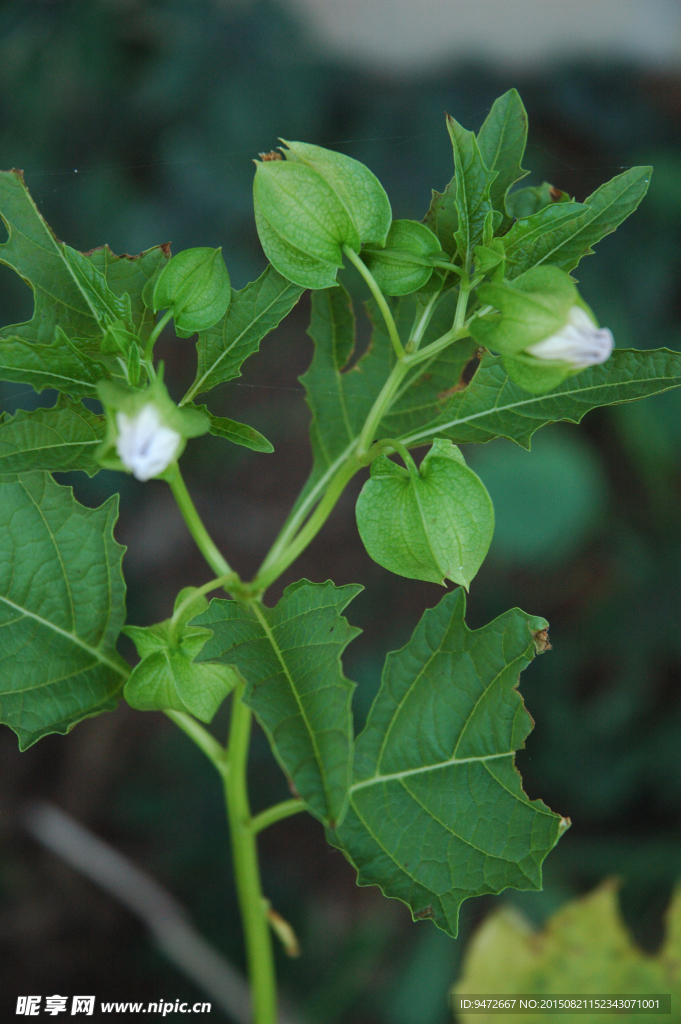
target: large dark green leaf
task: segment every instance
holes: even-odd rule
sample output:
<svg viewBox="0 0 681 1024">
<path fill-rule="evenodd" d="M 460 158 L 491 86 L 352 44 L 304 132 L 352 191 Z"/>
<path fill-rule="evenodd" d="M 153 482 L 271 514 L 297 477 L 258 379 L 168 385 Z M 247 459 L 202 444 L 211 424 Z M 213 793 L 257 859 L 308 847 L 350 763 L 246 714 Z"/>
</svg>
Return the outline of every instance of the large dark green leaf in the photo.
<svg viewBox="0 0 681 1024">
<path fill-rule="evenodd" d="M 515 277 L 531 267 L 544 263 L 551 263 L 567 271 L 574 269 L 582 258 L 592 252 L 592 246 L 614 230 L 635 211 L 648 189 L 653 168 L 644 166 L 632 168 L 603 185 L 585 200 L 583 212 L 571 211 L 568 203 L 549 206 L 530 217 L 517 221 L 504 238 L 507 254 L 515 261 L 509 270 L 509 277 Z M 577 212 L 575 217 L 568 216 L 572 212 Z"/>
<path fill-rule="evenodd" d="M 200 333 L 197 342 L 198 364 L 196 379 L 183 400 L 183 404 L 218 385 L 239 376 L 242 363 L 258 349 L 261 341 L 290 312 L 301 296 L 303 289 L 282 277 L 272 266 L 268 266 L 259 278 L 245 286 L 242 290 L 233 292 L 231 303 L 226 315 L 212 327 Z"/>
<path fill-rule="evenodd" d="M 97 448 L 103 439 L 106 429 L 105 418 L 93 413 L 81 403 L 60 398 L 56 406 L 48 409 L 40 408 L 30 411 L 19 410 L 15 416 L 0 422 L 0 475 L 14 474 L 40 470 L 49 471 L 63 471 L 82 470 L 92 476 L 101 469 L 94 457 Z"/>
<path fill-rule="evenodd" d="M 531 801 L 524 793 L 513 759 L 533 726 L 516 688 L 520 673 L 544 645 L 546 622 L 514 608 L 478 631 L 470 631 L 464 623 L 465 599 L 461 589 L 447 594 L 437 607 L 426 612 L 407 646 L 388 656 L 380 689 L 363 732 L 356 741 L 354 771 L 348 809 L 341 826 L 329 835 L 357 869 L 359 885 L 379 885 L 385 894 L 408 903 L 415 919 L 428 918 L 456 937 L 460 904 L 470 896 L 499 892 L 510 886 L 523 890 L 541 888 L 541 864 L 567 824 L 539 800 Z"/>
<path fill-rule="evenodd" d="M 129 670 L 114 648 L 125 617 L 124 599 L 125 589 L 121 568 L 123 549 L 112 537 L 117 514 L 117 496 L 95 510 L 84 507 L 74 499 L 71 488 L 57 485 L 47 473 L 31 473 L 0 481 L 0 719 L 17 733 L 22 750 L 49 733 L 66 733 L 80 720 L 112 708 Z"/>
<path fill-rule="evenodd" d="M 206 626 L 214 632 L 196 661 L 218 661 L 236 668 L 246 682 L 245 702 L 252 708 L 266 731 L 279 763 L 313 813 L 326 823 L 338 822 L 344 813 L 351 768 L 352 723 L 350 705 L 354 685 L 343 676 L 339 655 L 360 630 L 350 626 L 340 613 L 362 588 L 354 584 L 336 588 L 333 583 L 315 584 L 302 580 L 288 587 L 274 609 L 254 604 L 250 610 L 233 601 L 213 600 L 208 610 L 192 620 L 192 626 Z"/>
<path fill-rule="evenodd" d="M 426 443 L 434 436 L 446 436 L 456 443 L 484 442 L 500 436 L 508 438 L 528 448 L 533 433 L 542 426 L 559 421 L 579 423 L 586 413 L 597 407 L 631 401 L 662 392 L 681 385 L 681 353 L 662 348 L 654 350 L 616 350 L 606 363 L 591 367 L 569 378 L 553 391 L 539 395 L 524 391 L 507 377 L 499 358 L 486 354 L 469 386 L 453 394 L 445 411 L 430 425 L 403 435 L 398 439 L 411 446 Z"/>
</svg>

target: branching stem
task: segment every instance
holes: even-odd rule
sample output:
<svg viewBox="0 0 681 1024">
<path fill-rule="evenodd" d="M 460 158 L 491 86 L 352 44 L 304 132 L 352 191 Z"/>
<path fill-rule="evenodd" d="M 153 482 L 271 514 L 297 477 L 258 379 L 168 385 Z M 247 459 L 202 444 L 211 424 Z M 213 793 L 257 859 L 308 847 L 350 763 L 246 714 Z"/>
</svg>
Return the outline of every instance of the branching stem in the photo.
<svg viewBox="0 0 681 1024">
<path fill-rule="evenodd" d="M 405 352 L 390 309 L 385 298 L 373 276 L 366 265 L 351 247 L 344 245 L 343 251 L 350 261 L 354 265 L 366 282 L 381 312 L 387 327 L 389 335 L 398 358 L 404 357 Z"/>
</svg>

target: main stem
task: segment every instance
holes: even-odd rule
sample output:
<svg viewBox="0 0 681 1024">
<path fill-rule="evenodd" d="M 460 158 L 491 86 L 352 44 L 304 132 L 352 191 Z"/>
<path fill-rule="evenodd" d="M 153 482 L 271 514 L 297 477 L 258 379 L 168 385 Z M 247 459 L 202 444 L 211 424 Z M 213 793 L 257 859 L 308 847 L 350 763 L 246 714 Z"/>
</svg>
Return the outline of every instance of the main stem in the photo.
<svg viewBox="0 0 681 1024">
<path fill-rule="evenodd" d="M 252 713 L 242 700 L 243 684 L 234 690 L 227 761 L 228 768 L 225 780 L 225 798 L 232 843 L 232 852 L 237 892 L 245 938 L 249 974 L 252 990 L 252 1012 L 253 1024 L 277 1024 L 276 978 L 271 935 L 261 885 L 255 833 L 253 829 L 247 790 L 247 765 Z"/>
</svg>

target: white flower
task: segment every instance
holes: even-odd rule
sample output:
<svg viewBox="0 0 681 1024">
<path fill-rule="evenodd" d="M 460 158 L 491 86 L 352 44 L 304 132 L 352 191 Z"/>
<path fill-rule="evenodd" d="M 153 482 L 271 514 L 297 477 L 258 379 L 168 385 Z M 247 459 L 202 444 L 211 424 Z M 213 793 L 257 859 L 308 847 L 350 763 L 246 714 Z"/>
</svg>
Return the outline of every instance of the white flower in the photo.
<svg viewBox="0 0 681 1024">
<path fill-rule="evenodd" d="M 149 401 L 135 416 L 129 416 L 122 412 L 116 412 L 116 422 L 118 429 L 118 436 L 116 440 L 116 450 L 125 467 L 130 470 L 137 479 L 145 482 L 163 472 L 175 458 L 182 441 L 181 435 L 163 423 L 157 406 Z"/>
<path fill-rule="evenodd" d="M 581 369 L 605 362 L 611 354 L 614 343 L 613 335 L 609 329 L 598 329 L 582 306 L 574 305 L 569 311 L 567 323 L 561 330 L 540 342 L 528 347 L 525 351 L 540 359 L 568 362 L 575 369 Z"/>
</svg>

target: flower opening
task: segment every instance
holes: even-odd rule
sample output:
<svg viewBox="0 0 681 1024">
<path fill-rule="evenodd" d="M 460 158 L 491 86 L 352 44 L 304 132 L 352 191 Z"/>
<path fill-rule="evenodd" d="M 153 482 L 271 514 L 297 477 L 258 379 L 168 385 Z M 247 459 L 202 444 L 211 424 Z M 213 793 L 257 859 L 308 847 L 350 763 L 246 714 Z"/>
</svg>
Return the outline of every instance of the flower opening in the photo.
<svg viewBox="0 0 681 1024">
<path fill-rule="evenodd" d="M 593 321 L 582 307 L 575 305 L 569 311 L 567 323 L 561 330 L 526 349 L 528 353 L 542 360 L 559 361 L 568 363 L 576 370 L 605 362 L 611 354 L 614 344 L 612 332 L 606 328 L 597 328 Z"/>
<path fill-rule="evenodd" d="M 182 441 L 181 435 L 163 423 L 157 405 L 148 402 L 133 416 L 129 416 L 122 412 L 116 412 L 116 421 L 118 432 L 116 443 L 116 450 L 125 467 L 140 481 L 146 481 L 162 473 L 175 458 Z"/>
</svg>

